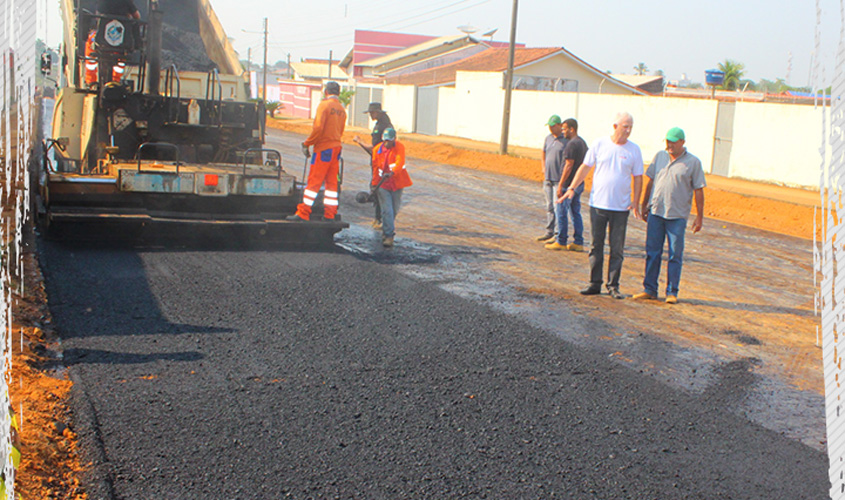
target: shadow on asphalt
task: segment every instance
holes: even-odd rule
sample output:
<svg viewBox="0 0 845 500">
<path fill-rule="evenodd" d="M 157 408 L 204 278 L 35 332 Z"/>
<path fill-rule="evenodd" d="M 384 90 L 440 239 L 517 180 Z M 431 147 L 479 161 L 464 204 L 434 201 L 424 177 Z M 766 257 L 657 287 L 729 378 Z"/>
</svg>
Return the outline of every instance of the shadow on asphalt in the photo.
<svg viewBox="0 0 845 500">
<path fill-rule="evenodd" d="M 67 231 L 57 234 L 51 233 L 48 238 L 52 243 L 68 249 L 81 250 L 108 249 L 120 250 L 169 251 L 277 251 L 333 253 L 339 251 L 329 235 L 321 234 L 299 234 L 284 232 L 273 235 L 262 235 L 259 230 L 251 230 L 243 228 L 221 228 L 185 231 L 144 231 L 96 229 L 87 229 Z"/>
<path fill-rule="evenodd" d="M 71 366 L 81 364 L 144 364 L 156 361 L 172 361 L 177 362 L 196 361 L 206 358 L 200 353 L 195 351 L 191 351 L 145 354 L 118 352 L 96 349 L 74 348 L 64 349 L 64 362 L 65 366 Z"/>
</svg>

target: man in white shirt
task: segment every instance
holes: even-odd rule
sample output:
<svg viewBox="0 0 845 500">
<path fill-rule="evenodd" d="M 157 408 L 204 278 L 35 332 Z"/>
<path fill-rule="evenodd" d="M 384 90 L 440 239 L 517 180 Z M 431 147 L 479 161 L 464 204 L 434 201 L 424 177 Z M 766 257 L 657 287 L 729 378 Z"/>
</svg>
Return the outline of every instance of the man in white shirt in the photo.
<svg viewBox="0 0 845 500">
<path fill-rule="evenodd" d="M 619 286 L 629 211 L 633 210 L 635 218 L 640 218 L 639 208 L 642 185 L 643 162 L 640 148 L 628 139 L 633 126 L 633 117 L 628 113 L 619 113 L 613 125 L 614 131 L 610 137 L 603 137 L 594 142 L 568 189 L 558 201 L 574 197 L 574 187 L 585 180 L 591 169 L 595 168 L 590 196 L 590 211 L 592 243 L 589 255 L 590 271 L 590 284 L 579 292 L 584 295 L 596 295 L 600 293 L 603 279 L 604 242 L 609 229 L 610 256 L 608 266 L 607 289 L 612 298 L 623 299 Z M 633 197 L 631 191 L 631 178 L 634 184 Z"/>
</svg>

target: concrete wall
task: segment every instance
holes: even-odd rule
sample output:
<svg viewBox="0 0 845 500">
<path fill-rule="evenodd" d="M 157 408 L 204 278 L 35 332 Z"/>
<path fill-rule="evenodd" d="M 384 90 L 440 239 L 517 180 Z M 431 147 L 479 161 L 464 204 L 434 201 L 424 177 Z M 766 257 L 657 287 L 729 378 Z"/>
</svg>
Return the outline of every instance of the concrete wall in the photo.
<svg viewBox="0 0 845 500">
<path fill-rule="evenodd" d="M 819 185 L 821 160 L 819 154 L 824 116 L 823 108 L 803 105 L 746 103 L 736 103 L 729 176 L 752 180 L 769 181 L 774 177 L 780 183 L 791 185 Z"/>
<path fill-rule="evenodd" d="M 645 96 L 533 91 L 513 91 L 509 141 L 510 145 L 540 148 L 549 130 L 545 125 L 550 115 L 557 114 L 564 119 L 572 117 L 579 121 L 579 133 L 589 144 L 602 136 L 612 134 L 612 124 L 618 111 L 628 111 L 635 118 L 631 140 L 639 145 L 646 163 L 664 146 L 665 133 L 670 127 L 678 126 L 685 130 L 688 150 L 701 159 L 705 172 L 711 171 L 718 102 L 710 100 Z M 816 188 L 819 184 L 821 159 L 818 154 L 823 120 L 827 120 L 822 109 L 804 105 L 739 102 L 736 107 L 729 176 L 786 185 Z M 501 72 L 458 72 L 455 88 L 441 88 L 438 115 L 438 130 L 440 134 L 496 143 L 500 141 L 504 92 L 501 86 Z M 405 90 L 392 96 L 396 99 L 412 99 L 412 93 Z M 396 101 L 391 101 L 392 108 L 400 108 Z"/>
<path fill-rule="evenodd" d="M 415 95 L 416 91 L 414 85 L 389 85 L 384 88 L 383 100 L 382 107 L 388 114 L 394 127 L 398 133 L 406 133 L 414 130 L 415 103 Z M 371 127 L 375 123 L 371 121 Z"/>
</svg>

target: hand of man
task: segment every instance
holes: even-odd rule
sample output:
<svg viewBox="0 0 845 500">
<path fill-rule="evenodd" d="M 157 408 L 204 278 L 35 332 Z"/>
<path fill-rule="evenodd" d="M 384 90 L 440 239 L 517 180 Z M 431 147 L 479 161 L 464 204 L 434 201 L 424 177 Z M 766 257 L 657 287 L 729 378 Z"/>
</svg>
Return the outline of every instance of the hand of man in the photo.
<svg viewBox="0 0 845 500">
<path fill-rule="evenodd" d="M 307 158 L 310 158 L 311 154 L 309 150 L 309 147 L 307 146 L 304 143 L 300 146 L 302 146 L 302 151 L 303 155 Z"/>
<path fill-rule="evenodd" d="M 353 138 L 353 141 L 358 144 L 361 144 L 361 140 L 359 136 L 355 135 Z"/>
<path fill-rule="evenodd" d="M 634 217 L 637 219 L 641 219 L 642 217 L 639 206 L 640 205 L 634 204 L 629 207 L 629 210 L 633 210 Z"/>
<path fill-rule="evenodd" d="M 643 204 L 641 208 L 640 218 L 644 221 L 647 221 L 648 215 L 648 206 L 647 204 Z"/>
<path fill-rule="evenodd" d="M 562 203 L 564 200 L 568 199 L 572 199 L 574 196 L 574 190 L 572 189 L 568 189 L 563 193 L 564 194 L 557 199 L 558 203 Z"/>
<path fill-rule="evenodd" d="M 702 228 L 703 222 L 703 218 L 701 215 L 697 215 L 693 223 L 692 230 L 693 234 L 699 232 Z"/>
</svg>

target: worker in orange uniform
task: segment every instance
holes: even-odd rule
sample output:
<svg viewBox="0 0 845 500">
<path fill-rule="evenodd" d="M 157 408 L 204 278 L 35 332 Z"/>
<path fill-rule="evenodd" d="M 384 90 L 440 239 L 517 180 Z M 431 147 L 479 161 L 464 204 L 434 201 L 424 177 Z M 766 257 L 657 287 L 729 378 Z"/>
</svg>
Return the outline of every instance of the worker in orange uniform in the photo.
<svg viewBox="0 0 845 500">
<path fill-rule="evenodd" d="M 412 182 L 405 166 L 405 146 L 396 139 L 396 131 L 392 128 L 386 128 L 382 136 L 382 142 L 373 147 L 372 152 L 374 174 L 373 185 L 377 184 L 383 177 L 387 177 L 377 190 L 376 194 L 379 201 L 382 213 L 383 246 L 390 247 L 394 246 L 395 224 L 395 218 L 400 209 L 402 194 L 405 187 L 411 186 Z"/>
<path fill-rule="evenodd" d="M 311 133 L 302 144 L 302 150 L 306 158 L 311 158 L 311 167 L 302 201 L 297 207 L 296 214 L 286 217 L 292 221 L 309 221 L 312 208 L 321 186 L 325 183 L 324 200 L 324 220 L 334 220 L 338 209 L 338 182 L 339 162 L 341 154 L 341 139 L 345 126 L 347 114 L 339 100 L 340 86 L 337 82 L 328 81 L 324 90 L 325 98 L 318 106 Z M 313 145 L 314 153 L 312 157 L 308 148 Z"/>
<path fill-rule="evenodd" d="M 118 16 L 124 16 L 134 20 L 140 19 L 140 14 L 132 0 L 99 0 L 97 10 L 97 15 Z M 98 81 L 98 70 L 99 65 L 97 60 L 94 56 L 95 41 L 97 30 L 93 29 L 89 33 L 85 46 L 85 80 L 86 84 L 91 85 Z M 120 82 L 125 72 L 125 61 L 117 60 L 112 69 L 112 81 L 116 82 Z"/>
</svg>

